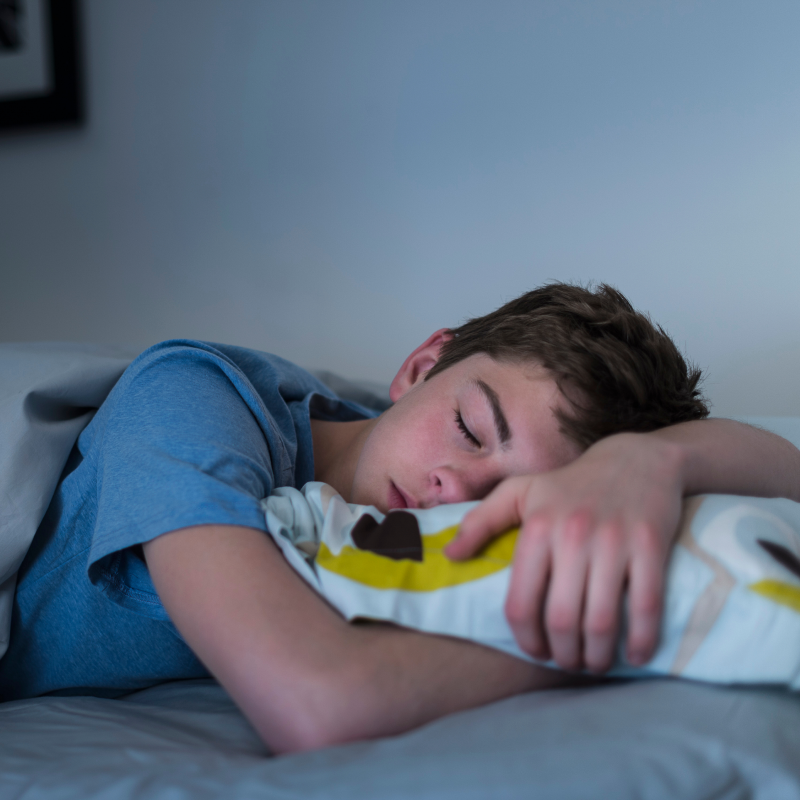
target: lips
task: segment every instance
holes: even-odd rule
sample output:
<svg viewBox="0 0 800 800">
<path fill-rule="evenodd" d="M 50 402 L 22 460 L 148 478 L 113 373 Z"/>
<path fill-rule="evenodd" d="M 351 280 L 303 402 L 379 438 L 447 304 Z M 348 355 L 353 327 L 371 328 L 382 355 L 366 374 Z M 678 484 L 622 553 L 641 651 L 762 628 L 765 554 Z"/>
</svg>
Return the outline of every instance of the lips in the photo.
<svg viewBox="0 0 800 800">
<path fill-rule="evenodd" d="M 389 509 L 406 508 L 417 508 L 418 504 L 413 498 L 400 488 L 395 485 L 391 480 L 388 495 L 388 505 Z"/>
</svg>

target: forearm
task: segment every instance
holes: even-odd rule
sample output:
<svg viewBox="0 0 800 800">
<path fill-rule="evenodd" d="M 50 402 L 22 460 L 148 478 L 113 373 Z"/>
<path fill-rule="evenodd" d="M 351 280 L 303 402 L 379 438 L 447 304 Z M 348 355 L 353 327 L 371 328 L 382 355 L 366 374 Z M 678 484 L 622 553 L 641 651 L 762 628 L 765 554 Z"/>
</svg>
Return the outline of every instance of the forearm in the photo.
<svg viewBox="0 0 800 800">
<path fill-rule="evenodd" d="M 547 688 L 565 681 L 562 675 L 472 643 L 378 625 L 353 626 L 348 624 L 296 575 L 266 535 L 253 529 L 224 526 L 202 526 L 169 533 L 145 545 L 145 556 L 158 593 L 172 619 L 191 648 L 218 679 L 274 752 L 289 752 L 405 731 L 439 716 L 533 688 Z"/>
<path fill-rule="evenodd" d="M 782 437 L 745 424 L 725 419 L 711 419 L 684 423 L 659 430 L 645 435 L 658 442 L 672 445 L 673 456 L 686 495 L 705 493 L 719 493 L 789 498 L 800 502 L 800 450 Z"/>
<path fill-rule="evenodd" d="M 223 667 L 215 673 L 273 752 L 284 753 L 315 749 L 347 742 L 399 734 L 446 715 L 531 690 L 553 688 L 581 680 L 469 642 L 381 624 L 352 625 L 336 619 L 317 641 L 313 653 L 285 652 L 277 664 L 274 655 L 268 667 L 265 662 L 239 663 L 235 677 Z"/>
<path fill-rule="evenodd" d="M 354 666 L 361 685 L 352 679 L 341 697 L 342 711 L 353 715 L 351 732 L 338 726 L 336 735 L 341 741 L 394 734 L 408 730 L 450 713 L 478 706 L 525 691 L 563 686 L 581 679 L 541 667 L 468 641 L 430 635 L 386 625 L 369 625 L 355 628 L 364 634 L 363 660 Z"/>
</svg>

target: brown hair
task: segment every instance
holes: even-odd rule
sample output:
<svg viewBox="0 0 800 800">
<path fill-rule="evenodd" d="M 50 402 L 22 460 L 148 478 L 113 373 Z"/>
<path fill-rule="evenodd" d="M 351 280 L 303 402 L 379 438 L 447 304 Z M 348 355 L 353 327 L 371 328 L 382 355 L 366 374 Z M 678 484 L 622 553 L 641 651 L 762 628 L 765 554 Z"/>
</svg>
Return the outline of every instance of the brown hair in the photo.
<svg viewBox="0 0 800 800">
<path fill-rule="evenodd" d="M 555 410 L 563 433 L 584 449 L 607 435 L 625 431 L 649 431 L 676 423 L 704 418 L 710 413 L 699 389 L 700 369 L 686 362 L 668 335 L 646 315 L 637 312 L 619 291 L 603 283 L 594 289 L 555 281 L 526 293 L 486 316 L 475 318 L 450 331 L 452 337 L 443 344 L 438 361 L 427 375 L 425 380 L 473 354 L 484 353 L 501 362 L 537 362 L 549 372 L 571 404 L 573 414 Z"/>
</svg>

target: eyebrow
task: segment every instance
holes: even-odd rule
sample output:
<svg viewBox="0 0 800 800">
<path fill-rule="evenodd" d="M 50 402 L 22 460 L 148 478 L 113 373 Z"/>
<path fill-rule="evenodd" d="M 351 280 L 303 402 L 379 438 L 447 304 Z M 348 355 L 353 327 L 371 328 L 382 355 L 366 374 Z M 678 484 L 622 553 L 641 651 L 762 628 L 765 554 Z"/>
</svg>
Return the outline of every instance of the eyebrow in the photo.
<svg viewBox="0 0 800 800">
<path fill-rule="evenodd" d="M 496 431 L 502 445 L 506 445 L 510 441 L 512 434 L 507 420 L 505 416 L 497 393 L 486 383 L 482 379 L 477 379 L 476 384 L 486 397 L 492 409 Z"/>
</svg>

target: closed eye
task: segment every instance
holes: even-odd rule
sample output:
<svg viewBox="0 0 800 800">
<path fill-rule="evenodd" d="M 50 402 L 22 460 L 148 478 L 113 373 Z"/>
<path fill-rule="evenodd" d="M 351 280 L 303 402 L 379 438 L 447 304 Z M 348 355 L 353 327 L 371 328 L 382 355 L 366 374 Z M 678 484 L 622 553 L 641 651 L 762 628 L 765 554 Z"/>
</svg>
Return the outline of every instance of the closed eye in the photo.
<svg viewBox="0 0 800 800">
<path fill-rule="evenodd" d="M 481 443 L 467 427 L 459 410 L 455 410 L 455 420 L 459 429 L 467 441 L 473 446 L 477 448 L 481 448 Z"/>
</svg>

